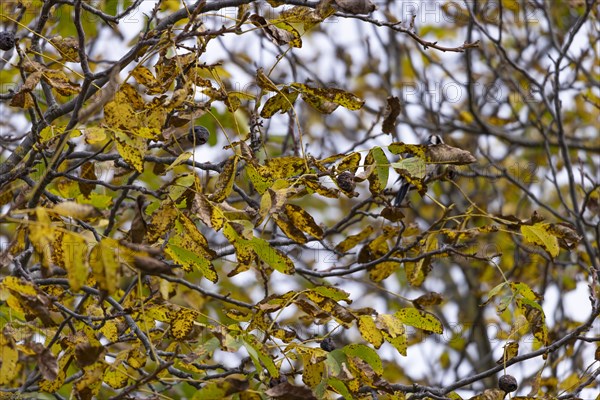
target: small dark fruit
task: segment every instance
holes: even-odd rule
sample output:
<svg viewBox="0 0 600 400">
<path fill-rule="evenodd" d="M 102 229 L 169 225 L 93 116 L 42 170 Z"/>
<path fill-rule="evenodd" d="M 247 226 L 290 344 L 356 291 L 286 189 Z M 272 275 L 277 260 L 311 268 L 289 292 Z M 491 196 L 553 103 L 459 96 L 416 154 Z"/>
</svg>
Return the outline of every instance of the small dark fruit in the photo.
<svg viewBox="0 0 600 400">
<path fill-rule="evenodd" d="M 515 391 L 518 387 L 517 381 L 516 380 L 513 376 L 509 375 L 505 375 L 499 378 L 499 388 L 505 392 L 508 393 Z"/>
<path fill-rule="evenodd" d="M 187 139 L 189 140 L 189 142 L 196 146 L 203 145 L 208 141 L 210 133 L 209 133 L 208 129 L 203 126 L 195 126 L 190 129 Z"/>
<path fill-rule="evenodd" d="M 335 350 L 335 345 L 333 339 L 330 337 L 328 337 L 326 338 L 320 342 L 320 348 L 328 352 Z"/>
<path fill-rule="evenodd" d="M 15 46 L 15 37 L 13 32 L 2 31 L 1 33 L 0 31 L 0 49 L 4 51 L 7 51 L 11 49 Z"/>
<path fill-rule="evenodd" d="M 349 192 L 353 192 L 356 186 L 356 184 L 354 180 L 354 174 L 348 171 L 344 171 L 337 176 L 336 180 L 339 187 L 344 191 Z"/>
</svg>

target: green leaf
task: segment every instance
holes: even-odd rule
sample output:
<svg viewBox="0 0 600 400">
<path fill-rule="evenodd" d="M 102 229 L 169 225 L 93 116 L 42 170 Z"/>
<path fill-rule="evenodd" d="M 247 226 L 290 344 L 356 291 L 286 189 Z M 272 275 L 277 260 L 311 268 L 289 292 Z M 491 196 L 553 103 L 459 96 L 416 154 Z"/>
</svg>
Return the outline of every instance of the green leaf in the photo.
<svg viewBox="0 0 600 400">
<path fill-rule="evenodd" d="M 330 387 L 334 389 L 335 391 L 341 395 L 342 395 L 345 400 L 352 400 L 355 398 L 349 390 L 344 382 L 339 379 L 332 377 L 328 379 L 328 383 Z"/>
<path fill-rule="evenodd" d="M 377 374 L 383 374 L 383 367 L 382 362 L 378 354 L 371 348 L 365 345 L 361 344 L 352 344 L 345 346 L 342 350 L 347 356 L 352 357 L 357 357 L 361 359 L 371 366 Z"/>
<path fill-rule="evenodd" d="M 367 175 L 369 182 L 369 189 L 372 194 L 378 194 L 382 192 L 387 185 L 389 174 L 389 162 L 383 150 L 379 147 L 375 147 L 370 150 L 365 160 L 365 170 L 368 171 Z M 373 166 L 370 168 L 366 167 L 368 166 Z"/>
<path fill-rule="evenodd" d="M 198 254 L 185 248 L 170 242 L 165 249 L 165 253 L 175 262 L 182 265 L 183 269 L 188 272 L 194 269 L 202 273 L 203 276 L 215 284 L 218 280 L 218 276 L 214 267 L 210 261 Z"/>
<path fill-rule="evenodd" d="M 335 301 L 339 301 L 343 300 L 348 302 L 349 293 L 341 289 L 335 287 L 327 286 L 317 286 L 311 289 L 311 290 L 321 295 L 321 296 L 329 298 Z"/>
<path fill-rule="evenodd" d="M 290 259 L 278 249 L 271 247 L 267 241 L 263 239 L 255 237 L 248 242 L 261 260 L 276 270 L 284 274 L 291 275 L 295 273 L 295 266 L 291 259 Z"/>
<path fill-rule="evenodd" d="M 248 352 L 255 365 L 258 370 L 262 370 L 262 367 L 266 368 L 269 373 L 271 377 L 275 378 L 279 377 L 279 371 L 276 366 L 270 354 L 268 353 L 264 344 L 260 343 L 256 337 L 250 334 L 243 336 L 244 346 Z"/>
</svg>

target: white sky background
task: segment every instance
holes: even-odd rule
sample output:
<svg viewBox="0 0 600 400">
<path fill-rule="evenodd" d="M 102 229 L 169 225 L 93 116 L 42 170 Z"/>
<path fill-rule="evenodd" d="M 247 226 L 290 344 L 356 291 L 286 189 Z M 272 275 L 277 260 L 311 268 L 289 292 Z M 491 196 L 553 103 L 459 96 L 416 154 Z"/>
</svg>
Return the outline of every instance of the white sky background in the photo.
<svg viewBox="0 0 600 400">
<path fill-rule="evenodd" d="M 328 35 L 344 46 L 359 61 L 364 55 L 363 49 L 367 36 L 374 52 L 381 52 L 384 58 L 385 52 L 374 37 L 373 28 L 370 24 L 339 18 L 323 24 Z M 410 347 L 407 358 L 399 356 L 391 346 L 383 347 L 379 354 L 386 359 L 393 358 L 410 372 L 413 377 L 431 371 L 431 364 L 435 365 L 443 348 L 436 343 L 441 339 L 433 336 L 419 345 Z M 144 13 L 148 14 L 155 5 L 155 1 L 144 1 L 138 11 L 118 26 L 126 39 L 121 42 L 113 36 L 102 41 L 110 49 L 98 47 L 92 56 L 117 60 L 126 52 L 128 43 L 138 35 L 145 22 Z M 268 68 L 275 62 L 277 53 L 273 47 L 261 48 L 259 39 L 260 31 L 239 36 L 228 34 L 220 38 L 222 42 L 232 53 L 243 52 L 255 56 L 253 68 L 261 66 Z M 416 14 L 416 28 L 426 24 L 453 22 L 445 19 L 439 7 L 442 2 L 422 1 L 398 1 L 397 18 L 408 22 L 412 13 Z M 343 74 L 343 68 L 336 64 L 335 56 L 330 48 L 330 58 L 322 57 L 312 64 L 313 71 L 325 82 L 338 82 L 339 86 L 351 91 L 352 82 L 347 82 Z M 567 294 L 565 315 L 580 322 L 589 316 L 589 291 L 586 283 L 580 282 L 576 291 Z M 344 288 L 352 293 L 353 306 L 359 307 L 370 306 L 384 313 L 386 304 L 379 296 L 374 296 L 364 291 L 364 287 L 344 281 Z M 325 47 L 330 45 L 329 38 L 323 38 L 324 33 L 303 37 L 304 44 L 301 49 L 294 49 L 294 53 L 301 59 L 312 59 L 315 46 L 324 54 L 328 53 Z M 220 134 L 220 141 L 216 148 L 201 147 L 196 150 L 195 158 L 203 161 L 218 162 L 229 155 L 224 151 L 214 151 L 227 142 Z M 212 40 L 201 60 L 210 63 L 229 59 L 217 40 Z M 530 375 L 531 371 L 540 367 L 544 360 L 537 358 L 509 368 L 508 372 L 516 376 L 518 380 L 521 375 Z M 559 291 L 552 289 L 547 292 L 544 304 L 548 324 L 553 325 L 552 319 Z M 396 280 L 389 279 L 384 283 L 387 289 L 410 298 L 415 297 L 411 290 L 400 286 Z M 248 75 L 239 68 L 227 68 L 231 72 L 235 72 L 241 89 L 254 83 L 254 77 Z M 275 273 L 273 283 L 281 293 L 295 288 L 283 275 Z M 463 54 L 437 52 L 447 66 L 458 62 Z M 575 55 L 586 47 L 585 29 L 582 31 L 572 48 Z M 255 279 L 254 273 L 249 272 L 233 277 L 233 281 L 241 285 Z M 460 30 L 444 44 L 450 46 L 459 46 L 464 40 Z M 430 88 L 433 96 L 439 96 L 442 89 L 452 90 L 456 86 L 440 83 L 438 87 Z M 488 145 L 496 155 L 501 155 L 505 150 L 491 137 Z M 352 141 L 342 137 L 336 139 L 340 151 L 351 147 Z M 452 373 L 440 376 L 439 385 L 446 385 L 456 380 Z M 274 124 L 270 127 L 274 133 L 280 129 L 283 135 L 287 128 L 287 121 L 280 125 Z M 500 358 L 504 342 L 499 340 L 494 352 L 494 359 Z M 236 8 L 218 12 L 225 17 L 236 18 Z M 450 304 L 445 311 L 448 316 L 458 316 L 458 310 Z M 379 107 L 386 99 L 365 99 L 375 107 Z M 389 145 L 387 137 L 367 145 Z M 597 394 L 590 390 L 581 394 L 584 399 L 591 398 Z M 419 137 L 402 137 L 405 142 L 419 142 Z M 359 333 L 353 332 L 342 333 L 360 341 Z M 343 216 L 343 212 L 332 203 L 331 211 Z M 459 370 L 459 379 L 472 372 L 467 370 Z M 435 281 L 428 282 L 428 290 L 436 290 Z M 340 108 L 334 114 L 347 113 L 351 119 L 351 113 Z M 594 331 L 596 335 L 600 334 L 600 327 L 597 321 Z M 284 69 L 288 68 L 285 59 L 278 68 Z M 527 351 L 527 345 L 522 343 L 520 353 Z M 401 40 L 412 40 L 407 36 L 399 34 Z M 470 395 L 470 391 L 457 391 L 462 395 Z M 388 185 L 392 184 L 395 179 L 392 173 Z M 255 301 L 261 299 L 261 293 L 256 293 Z M 449 330 L 442 337 L 447 339 L 450 334 Z M 253 25 L 246 25 L 244 29 L 252 29 Z M 417 86 L 417 90 L 427 90 L 422 86 Z M 230 21 L 225 19 L 216 26 Z M 309 146 L 309 151 L 319 151 Z M 437 291 L 443 291 L 442 283 Z M 301 76 L 308 75 L 299 70 Z M 587 359 L 594 358 L 592 353 Z M 369 193 L 362 192 L 361 197 Z M 376 28 L 383 31 L 387 28 Z M 403 95 L 410 96 L 410 92 Z M 203 282 L 206 287 L 211 287 Z"/>
</svg>

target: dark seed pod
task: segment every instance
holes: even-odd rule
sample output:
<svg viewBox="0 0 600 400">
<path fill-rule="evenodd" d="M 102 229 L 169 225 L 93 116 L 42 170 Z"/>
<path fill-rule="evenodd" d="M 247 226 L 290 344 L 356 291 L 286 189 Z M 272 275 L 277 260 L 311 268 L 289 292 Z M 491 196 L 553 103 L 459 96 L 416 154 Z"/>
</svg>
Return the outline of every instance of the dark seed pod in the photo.
<svg viewBox="0 0 600 400">
<path fill-rule="evenodd" d="M 196 146 L 203 145 L 208 141 L 210 133 L 209 133 L 208 129 L 203 126 L 195 126 L 190 129 L 187 138 L 189 142 Z"/>
<path fill-rule="evenodd" d="M 330 337 L 328 337 L 326 338 L 320 342 L 320 348 L 328 352 L 335 350 L 335 345 L 332 338 Z"/>
<path fill-rule="evenodd" d="M 7 51 L 11 49 L 15 46 L 15 38 L 14 33 L 5 31 L 1 31 L 3 32 L 0 32 L 0 49 L 4 51 Z"/>
<path fill-rule="evenodd" d="M 505 392 L 508 393 L 515 391 L 518 387 L 517 381 L 516 380 L 513 376 L 509 375 L 505 375 L 499 378 L 499 388 Z"/>
<path fill-rule="evenodd" d="M 352 193 L 354 190 L 356 186 L 356 184 L 354 180 L 354 174 L 353 174 L 349 171 L 344 171 L 337 176 L 336 180 L 338 185 L 343 191 Z"/>
</svg>

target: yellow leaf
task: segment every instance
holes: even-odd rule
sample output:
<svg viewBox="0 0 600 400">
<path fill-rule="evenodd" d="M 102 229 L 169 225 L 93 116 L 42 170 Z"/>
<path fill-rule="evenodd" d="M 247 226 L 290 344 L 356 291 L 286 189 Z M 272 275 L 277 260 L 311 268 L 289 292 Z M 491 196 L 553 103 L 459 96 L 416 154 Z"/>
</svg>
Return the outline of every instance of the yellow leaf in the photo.
<svg viewBox="0 0 600 400">
<path fill-rule="evenodd" d="M 127 100 L 126 94 L 122 91 L 118 91 L 115 95 L 115 98 L 104 106 L 104 120 L 107 126 L 116 130 L 126 130 L 131 131 L 138 127 L 137 115 L 131 102 Z M 127 86 L 123 86 L 122 89 L 126 87 Z"/>
<path fill-rule="evenodd" d="M 439 319 L 432 314 L 425 311 L 414 308 L 403 308 L 393 315 L 404 324 L 420 329 L 438 334 L 443 334 L 443 326 Z"/>
<path fill-rule="evenodd" d="M 284 215 L 276 214 L 272 214 L 273 218 L 278 227 L 282 230 L 285 235 L 297 243 L 302 244 L 306 243 L 307 239 L 304 235 L 302 231 L 291 221 Z M 264 193 L 270 200 L 269 192 Z"/>
<path fill-rule="evenodd" d="M 334 103 L 342 106 L 350 110 L 358 110 L 364 105 L 364 101 L 353 94 L 336 88 L 317 88 L 301 83 L 293 83 L 290 85 L 304 94 L 317 98 L 321 100 Z"/>
<path fill-rule="evenodd" d="M 162 202 L 160 206 L 153 214 L 150 222 L 147 227 L 147 239 L 149 243 L 154 243 L 169 230 L 171 229 L 178 215 L 178 211 L 174 206 L 170 200 L 167 200 Z"/>
<path fill-rule="evenodd" d="M 192 331 L 195 321 L 198 317 L 198 312 L 190 309 L 184 308 L 179 308 L 181 309 L 169 312 L 169 315 L 172 335 L 177 339 L 185 339 Z"/>
<path fill-rule="evenodd" d="M 376 317 L 376 324 L 381 330 L 386 341 L 387 341 L 397 349 L 400 354 L 406 356 L 407 354 L 407 344 L 406 331 L 404 325 L 395 316 L 387 314 L 381 314 Z"/>
<path fill-rule="evenodd" d="M 139 137 L 131 137 L 123 132 L 119 131 L 114 131 L 114 138 L 117 144 L 117 150 L 124 160 L 139 173 L 143 173 L 144 163 L 144 159 L 147 148 L 146 139 Z"/>
<path fill-rule="evenodd" d="M 225 200 L 231 193 L 233 186 L 237 170 L 237 166 L 239 157 L 236 155 L 229 158 L 225 163 L 217 181 L 215 189 L 213 193 L 209 197 L 210 200 L 219 203 Z"/>
<path fill-rule="evenodd" d="M 353 235 L 347 237 L 335 247 L 335 250 L 339 252 L 344 253 L 353 248 L 361 242 L 367 238 L 374 232 L 374 228 L 370 225 L 366 226 L 359 234 Z"/>
<path fill-rule="evenodd" d="M 278 93 L 268 99 L 264 105 L 262 109 L 260 114 L 262 118 L 268 118 L 272 117 L 275 113 L 280 112 L 282 115 L 291 109 L 298 96 L 298 91 L 292 91 L 288 88 L 284 88 Z"/>
<path fill-rule="evenodd" d="M 142 65 L 138 65 L 132 70 L 131 74 L 137 82 L 151 89 L 159 87 L 160 85 L 150 70 L 146 67 Z"/>
<path fill-rule="evenodd" d="M 353 152 L 345 156 L 339 163 L 336 168 L 338 172 L 347 171 L 354 173 L 357 171 L 361 158 L 361 154 L 357 152 Z"/>
<path fill-rule="evenodd" d="M 265 165 L 262 172 L 264 173 L 274 180 L 287 178 L 303 174 L 306 170 L 306 163 L 304 159 L 300 157 L 288 156 L 272 158 L 265 161 Z"/>
<path fill-rule="evenodd" d="M 93 144 L 102 143 L 107 137 L 105 128 L 97 127 L 89 127 L 85 129 L 84 134 L 86 143 Z"/>
<path fill-rule="evenodd" d="M 104 372 L 103 381 L 113 389 L 119 389 L 127 386 L 129 378 L 129 373 L 126 367 L 121 360 L 118 360 L 108 366 Z"/>
<path fill-rule="evenodd" d="M 83 369 L 84 374 L 74 384 L 74 390 L 80 398 L 95 398 L 98 394 L 103 382 L 103 376 L 107 367 L 107 365 L 101 362 L 97 362 Z"/>
<path fill-rule="evenodd" d="M 498 364 L 504 364 L 510 360 L 518 355 L 519 343 L 517 342 L 511 341 L 505 344 L 502 357 L 495 362 Z"/>
<path fill-rule="evenodd" d="M 52 253 L 52 243 L 54 240 L 54 230 L 51 226 L 51 223 L 45 208 L 41 207 L 37 207 L 35 211 L 36 212 L 37 222 L 29 225 L 29 237 L 35 249 L 41 256 L 41 262 L 43 267 L 47 267 L 50 265 Z"/>
<path fill-rule="evenodd" d="M 117 255 L 115 253 L 119 247 L 117 242 L 113 239 L 109 238 L 104 238 L 93 248 L 90 254 L 89 262 L 91 267 L 92 273 L 100 289 L 107 291 L 108 295 L 112 295 L 116 290 L 118 281 L 117 274 L 119 266 Z"/>
<path fill-rule="evenodd" d="M 291 204 L 285 204 L 285 212 L 290 221 L 297 227 L 308 234 L 320 240 L 323 236 L 323 232 L 322 228 L 318 225 L 316 223 L 311 215 L 299 206 Z"/>
<path fill-rule="evenodd" d="M 2 361 L 0 364 L 0 385 L 7 385 L 6 387 L 16 378 L 20 371 L 19 356 L 17 348 L 12 337 L 11 337 L 3 332 L 0 335 L 0 353 L 2 356 Z"/>
<path fill-rule="evenodd" d="M 422 258 L 415 263 L 413 262 L 405 262 L 405 269 L 408 282 L 411 286 L 420 287 L 431 270 L 431 257 L 427 256 Z M 437 235 L 432 234 L 428 234 L 425 240 L 425 244 L 422 248 L 422 252 L 431 252 L 437 249 L 438 245 Z"/>
<path fill-rule="evenodd" d="M 259 194 L 263 194 L 273 183 L 273 179 L 269 176 L 265 176 L 264 172 L 259 165 L 254 165 L 251 163 L 246 163 L 246 173 L 250 181 L 256 190 Z"/>
<path fill-rule="evenodd" d="M 522 225 L 520 229 L 526 241 L 544 248 L 552 257 L 558 256 L 559 252 L 558 238 L 552 233 L 552 228 L 551 224 L 539 222 L 532 225 Z"/>
<path fill-rule="evenodd" d="M 87 253 L 88 247 L 86 241 L 79 235 L 68 232 L 62 235 L 60 242 L 62 261 L 67 272 L 70 286 L 73 291 L 78 291 L 86 281 L 89 273 L 87 262 Z"/>
<path fill-rule="evenodd" d="M 548 334 L 547 327 L 545 323 L 545 314 L 541 306 L 536 302 L 526 298 L 521 298 L 517 300 L 517 305 L 525 316 L 531 327 L 532 332 L 534 336 L 542 345 L 546 345 L 548 341 Z"/>
<path fill-rule="evenodd" d="M 317 385 L 321 383 L 325 375 L 326 370 L 324 362 L 317 362 L 319 363 L 310 362 L 310 358 L 306 356 L 306 361 L 304 361 L 304 367 L 302 375 L 302 381 L 308 386 L 312 388 L 316 387 Z"/>
<path fill-rule="evenodd" d="M 12 290 L 20 294 L 27 296 L 37 296 L 38 293 L 35 286 L 30 282 L 24 280 L 13 276 L 7 276 L 2 280 L 1 285 L 4 290 Z"/>
<path fill-rule="evenodd" d="M 192 152 L 186 151 L 185 151 L 178 156 L 175 161 L 166 168 L 166 172 L 174 168 L 184 162 L 188 160 L 193 154 Z"/>
<path fill-rule="evenodd" d="M 382 345 L 384 340 L 383 333 L 379 330 L 374 321 L 372 317 L 368 315 L 361 315 L 358 320 L 358 329 L 361 335 L 367 342 L 371 343 L 374 347 L 378 349 Z"/>
<path fill-rule="evenodd" d="M 284 19 L 287 23 L 302 23 L 305 31 L 310 29 L 324 20 L 329 14 L 321 15 L 319 12 L 308 7 L 301 6 L 297 6 L 289 9 L 283 10 L 280 14 L 280 18 Z M 335 12 L 334 7 L 330 7 L 331 12 Z"/>
</svg>

